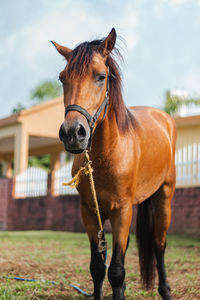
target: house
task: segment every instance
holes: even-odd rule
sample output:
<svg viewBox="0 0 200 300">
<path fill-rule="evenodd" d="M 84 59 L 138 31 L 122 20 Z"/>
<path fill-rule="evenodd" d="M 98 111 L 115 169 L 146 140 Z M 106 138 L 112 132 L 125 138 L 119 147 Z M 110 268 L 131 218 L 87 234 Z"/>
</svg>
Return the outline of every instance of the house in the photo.
<svg viewBox="0 0 200 300">
<path fill-rule="evenodd" d="M 0 160 L 3 164 L 3 172 L 4 178 L 0 180 L 0 204 L 1 208 L 0 217 L 0 228 L 11 230 L 34 229 L 46 229 L 80 231 L 84 230 L 80 218 L 80 204 L 79 197 L 75 191 L 69 188 L 62 187 L 62 183 L 70 180 L 71 164 L 61 164 L 61 154 L 64 148 L 58 137 L 59 128 L 64 118 L 64 108 L 62 98 L 57 98 L 22 111 L 18 114 L 0 120 Z M 178 132 L 176 156 L 177 182 L 176 190 L 172 205 L 172 219 L 171 232 L 176 232 L 198 234 L 200 233 L 200 114 L 195 116 L 175 117 Z M 35 168 L 28 168 L 28 156 L 35 155 L 42 155 L 48 153 L 51 157 L 51 161 L 50 174 L 46 171 Z"/>
<path fill-rule="evenodd" d="M 51 154 L 51 169 L 53 170 L 58 167 L 59 161 L 59 153 L 63 150 L 63 146 L 58 137 L 59 127 L 63 121 L 64 111 L 63 101 L 61 97 L 43 103 L 21 111 L 19 114 L 15 114 L 0 120 L 0 160 L 4 163 L 3 175 L 7 177 L 11 177 L 19 174 L 26 170 L 28 165 L 28 156 L 34 155 Z M 12 162 L 14 162 L 13 173 L 12 170 Z"/>
<path fill-rule="evenodd" d="M 177 129 L 178 134 L 177 138 L 176 155 L 176 160 L 177 182 L 177 187 L 200 187 L 200 115 L 192 115 L 194 116 L 177 117 L 175 118 Z"/>
</svg>

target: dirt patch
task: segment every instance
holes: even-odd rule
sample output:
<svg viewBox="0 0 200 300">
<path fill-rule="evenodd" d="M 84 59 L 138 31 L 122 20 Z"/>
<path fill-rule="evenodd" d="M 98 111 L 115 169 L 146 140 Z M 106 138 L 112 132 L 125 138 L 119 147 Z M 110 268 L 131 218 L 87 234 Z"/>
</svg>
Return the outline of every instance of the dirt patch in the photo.
<svg viewBox="0 0 200 300">
<path fill-rule="evenodd" d="M 13 276 L 39 280 L 36 282 L 17 282 L 14 280 L 9 280 L 2 277 L 0 281 L 1 293 L 8 293 L 8 297 L 3 299 L 29 299 L 36 300 L 41 299 L 50 300 L 61 299 L 80 300 L 85 298 L 76 292 L 69 284 L 77 285 L 88 293 L 92 293 L 93 289 L 93 285 L 89 271 L 89 262 L 90 258 L 88 246 L 87 247 L 88 253 L 83 255 L 81 250 L 85 253 L 85 248 L 80 250 L 80 255 L 68 253 L 72 253 L 73 247 L 70 243 L 70 252 L 68 250 L 67 246 L 59 243 L 53 244 L 54 246 L 43 243 L 28 244 L 21 247 L 12 245 L 11 248 L 5 241 L 0 248 L 1 253 L 0 260 L 0 273 L 2 276 L 15 277 Z M 166 260 L 168 280 L 171 287 L 173 300 L 191 300 L 200 299 L 200 291 L 199 287 L 200 277 L 200 247 L 183 247 L 169 247 L 166 256 Z M 136 249 L 130 245 L 128 253 L 126 257 L 126 300 L 135 299 L 139 300 L 150 299 L 160 300 L 157 290 L 157 278 L 155 284 L 155 288 L 151 291 L 144 291 L 141 286 L 139 273 L 138 258 Z M 104 283 L 104 299 L 111 300 L 111 287 L 106 276 Z M 107 260 L 108 265 L 110 261 L 110 254 Z M 51 281 L 55 281 L 56 285 L 52 284 Z M 76 251 L 77 254 L 77 246 L 74 246 Z"/>
</svg>

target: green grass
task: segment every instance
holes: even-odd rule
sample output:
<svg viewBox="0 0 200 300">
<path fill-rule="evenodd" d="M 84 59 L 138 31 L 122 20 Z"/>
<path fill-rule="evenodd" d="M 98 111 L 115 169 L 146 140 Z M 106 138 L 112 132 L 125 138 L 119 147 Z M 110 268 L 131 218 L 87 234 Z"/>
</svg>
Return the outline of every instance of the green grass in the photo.
<svg viewBox="0 0 200 300">
<path fill-rule="evenodd" d="M 38 280 L 37 282 L 16 281 L 12 279 L 0 278 L 0 300 L 26 300 L 30 299 L 34 300 L 43 299 L 49 300 L 58 299 L 86 299 L 82 295 L 78 294 L 70 287 L 70 283 L 76 284 L 83 288 L 88 292 L 92 292 L 92 281 L 89 272 L 90 250 L 88 239 L 86 234 L 60 232 L 46 231 L 25 231 L 21 232 L 0 232 L 0 276 L 31 278 Z M 168 239 L 166 255 L 166 261 L 168 277 L 172 290 L 173 299 L 191 300 L 196 299 L 200 299 L 200 291 L 199 287 L 200 277 L 200 239 L 191 237 L 176 235 L 169 235 Z M 157 286 L 151 291 L 145 291 L 141 288 L 139 274 L 138 260 L 135 237 L 131 234 L 131 242 L 126 257 L 126 280 L 127 284 L 126 295 L 126 299 L 160 299 L 157 292 Z M 111 299 L 111 288 L 106 277 L 104 287 L 104 291 L 105 299 Z M 108 241 L 108 265 L 112 254 L 111 244 L 112 238 L 110 234 L 105 234 Z M 49 281 L 56 281 L 56 285 L 51 284 Z"/>
</svg>

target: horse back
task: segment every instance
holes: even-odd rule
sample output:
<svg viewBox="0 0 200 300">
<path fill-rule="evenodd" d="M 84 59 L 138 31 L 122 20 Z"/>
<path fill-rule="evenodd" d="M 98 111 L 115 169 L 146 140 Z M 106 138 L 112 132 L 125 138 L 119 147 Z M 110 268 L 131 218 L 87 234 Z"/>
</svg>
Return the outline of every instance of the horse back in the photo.
<svg viewBox="0 0 200 300">
<path fill-rule="evenodd" d="M 136 124 L 134 131 L 138 145 L 137 149 L 138 153 L 137 160 L 137 170 L 135 171 L 136 191 L 135 201 L 140 203 L 141 202 L 150 196 L 165 182 L 168 175 L 175 181 L 175 156 L 176 134 L 176 127 L 174 119 L 169 115 L 161 110 L 149 107 L 132 107 L 130 109 Z"/>
</svg>

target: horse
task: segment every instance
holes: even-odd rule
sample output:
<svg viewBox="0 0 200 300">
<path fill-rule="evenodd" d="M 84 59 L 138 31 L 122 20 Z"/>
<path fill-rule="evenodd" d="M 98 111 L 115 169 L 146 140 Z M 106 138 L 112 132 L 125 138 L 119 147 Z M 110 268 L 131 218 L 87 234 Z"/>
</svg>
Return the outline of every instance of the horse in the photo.
<svg viewBox="0 0 200 300">
<path fill-rule="evenodd" d="M 84 151 L 88 149 L 94 171 L 94 179 L 102 223 L 109 219 L 112 229 L 112 256 L 110 265 L 108 269 L 108 278 L 112 288 L 113 300 L 125 299 L 125 256 L 129 241 L 129 231 L 132 220 L 132 206 L 137 204 L 138 208 L 136 223 L 136 237 L 138 246 L 141 280 L 145 288 L 153 288 L 156 265 L 158 273 L 159 285 L 158 290 L 163 300 L 171 300 L 170 286 L 167 281 L 165 268 L 164 257 L 166 245 L 166 234 L 171 220 L 171 202 L 175 188 L 175 158 L 176 128 L 174 120 L 165 112 L 155 108 L 138 106 L 127 108 L 124 103 L 122 94 L 121 75 L 116 55 L 121 55 L 115 46 L 116 40 L 116 30 L 113 28 L 106 38 L 81 43 L 72 50 L 52 41 L 56 49 L 67 61 L 64 70 L 60 73 L 59 78 L 63 86 L 64 96 L 65 116 L 59 132 L 59 136 L 64 145 L 66 151 L 75 154 L 72 170 L 73 177 L 80 168 L 84 166 Z M 87 175 L 83 175 L 77 188 L 81 199 L 81 211 L 83 222 L 89 238 L 91 251 L 90 272 L 93 280 L 95 300 L 103 300 L 103 294 L 102 287 L 106 269 L 102 254 L 98 250 L 98 238 L 99 226 Z"/>
</svg>

